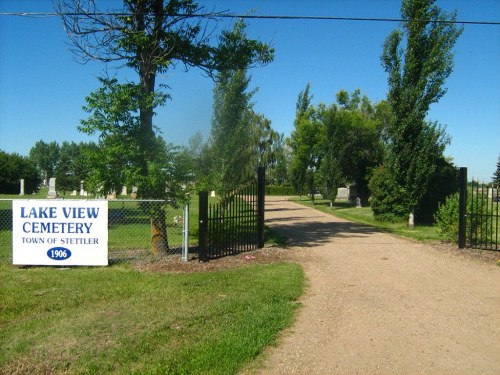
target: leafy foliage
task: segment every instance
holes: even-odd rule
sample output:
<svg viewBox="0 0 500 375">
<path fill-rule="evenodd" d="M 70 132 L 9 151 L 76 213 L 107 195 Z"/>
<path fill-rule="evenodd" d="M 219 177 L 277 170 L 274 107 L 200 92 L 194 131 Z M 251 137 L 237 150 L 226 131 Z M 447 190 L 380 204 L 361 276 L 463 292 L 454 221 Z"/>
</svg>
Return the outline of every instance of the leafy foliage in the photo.
<svg viewBox="0 0 500 375">
<path fill-rule="evenodd" d="M 436 224 L 439 230 L 441 235 L 446 239 L 450 241 L 458 241 L 459 229 L 459 194 L 455 193 L 447 197 L 444 203 L 439 204 L 438 209 L 434 216 Z"/>
<path fill-rule="evenodd" d="M 375 218 L 380 221 L 395 222 L 402 221 L 407 213 L 406 209 L 401 203 L 404 199 L 404 191 L 392 180 L 390 173 L 385 166 L 381 166 L 375 169 L 369 183 L 369 188 L 372 193 L 370 200 L 370 204 Z"/>
<path fill-rule="evenodd" d="M 338 187 L 354 183 L 356 187 L 357 194 L 363 204 L 367 203 L 369 194 L 368 187 L 368 178 L 371 170 L 381 163 L 383 153 L 380 137 L 381 123 L 374 108 L 366 96 L 360 97 L 360 90 L 355 90 L 351 95 L 342 89 L 337 95 L 337 103 L 328 108 L 320 107 L 320 116 L 325 126 L 324 149 L 324 158 L 321 168 L 321 173 L 325 190 L 325 194 L 331 201 L 335 199 Z"/>
<path fill-rule="evenodd" d="M 453 163 L 443 158 L 438 158 L 436 165 L 436 170 L 431 179 L 429 185 L 429 187 L 423 196 L 419 205 L 415 210 L 415 214 L 419 222 L 430 223 L 434 222 L 434 215 L 438 208 L 439 204 L 445 203 L 446 198 L 459 190 L 458 169 Z"/>
<path fill-rule="evenodd" d="M 453 22 L 456 18 L 454 14 L 447 14 L 434 4 L 436 0 L 404 0 L 402 6 L 403 29 L 397 30 L 390 34 L 385 43 L 381 59 L 388 76 L 389 89 L 388 98 L 394 117 L 387 128 L 388 150 L 386 163 L 392 183 L 398 186 L 400 192 L 398 206 L 402 205 L 408 213 L 414 211 L 419 205 L 428 188 L 431 178 L 436 172 L 436 165 L 448 141 L 442 128 L 436 124 L 424 121 L 430 105 L 437 102 L 445 93 L 444 82 L 452 72 L 453 64 L 452 48 L 462 31 Z"/>
<path fill-rule="evenodd" d="M 26 194 L 30 194 L 34 192 L 38 191 L 41 179 L 34 163 L 30 159 L 17 154 L 11 154 L 0 150 L 0 192 L 3 194 L 20 194 L 20 179 L 24 179 L 24 189 Z"/>
<path fill-rule="evenodd" d="M 320 124 L 315 117 L 315 112 L 314 108 L 311 104 L 312 96 L 310 93 L 310 86 L 308 83 L 305 89 L 299 93 L 296 105 L 296 117 L 294 121 L 294 128 L 289 140 L 289 145 L 291 152 L 290 178 L 293 187 L 301 195 L 308 191 L 314 198 L 315 184 L 320 165 L 321 150 L 320 143 L 320 137 L 322 133 L 320 128 Z"/>
<path fill-rule="evenodd" d="M 466 234 L 477 233 L 487 234 L 491 232 L 493 216 L 489 210 L 489 204 L 488 199 L 474 195 L 473 191 L 469 190 L 467 196 L 467 207 Z M 446 198 L 445 202 L 440 204 L 434 216 L 436 225 L 438 228 L 441 236 L 450 241 L 457 242 L 459 234 L 459 193 L 454 193 Z"/>
<path fill-rule="evenodd" d="M 292 186 L 282 185 L 266 185 L 266 195 L 285 196 L 290 196 L 295 195 L 297 194 L 295 190 Z"/>
<path fill-rule="evenodd" d="M 36 142 L 34 146 L 30 150 L 29 154 L 29 158 L 34 162 L 37 168 L 40 172 L 43 178 L 47 181 L 54 176 L 55 169 L 60 157 L 60 146 L 54 141 L 47 143 L 42 140 Z"/>
</svg>

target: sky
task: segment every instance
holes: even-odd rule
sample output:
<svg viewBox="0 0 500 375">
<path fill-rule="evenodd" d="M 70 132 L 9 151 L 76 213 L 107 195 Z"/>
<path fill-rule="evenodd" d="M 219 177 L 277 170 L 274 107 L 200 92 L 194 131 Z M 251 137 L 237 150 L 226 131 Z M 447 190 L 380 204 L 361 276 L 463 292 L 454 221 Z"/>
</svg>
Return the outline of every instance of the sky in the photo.
<svg viewBox="0 0 500 375">
<path fill-rule="evenodd" d="M 98 139 L 79 132 L 76 126 L 89 115 L 82 110 L 87 95 L 99 87 L 98 77 L 106 74 L 131 81 L 138 81 L 134 72 L 93 62 L 84 65 L 77 63 L 59 17 L 25 17 L 0 14 L 0 150 L 26 156 L 38 140 L 49 141 L 90 142 Z M 358 89 L 373 102 L 384 100 L 387 94 L 387 75 L 379 62 L 383 44 L 388 34 L 399 26 L 399 22 L 384 22 L 321 20 L 262 20 L 248 19 L 247 36 L 272 44 L 275 50 L 274 61 L 269 65 L 251 70 L 251 89 L 258 89 L 253 98 L 254 110 L 270 119 L 275 130 L 288 136 L 292 133 L 298 94 L 310 83 L 314 104 L 335 102 L 335 94 L 340 90 L 352 91 Z M 458 166 L 468 167 L 468 177 L 490 182 L 500 155 L 500 25 L 465 25 L 463 33 L 455 45 L 455 69 L 446 82 L 447 93 L 439 102 L 431 106 L 427 119 L 443 124 L 452 141 L 444 153 Z M 182 65 L 161 75 L 159 82 L 167 85 L 171 99 L 164 108 L 158 108 L 154 123 L 166 141 L 184 146 L 197 131 L 207 139 L 210 133 L 214 83 L 196 68 L 186 72 Z M 212 0 L 198 2 L 209 10 L 223 10 L 235 14 L 372 18 L 400 18 L 400 0 Z M 500 0 L 438 0 L 436 4 L 448 12 L 456 10 L 458 21 L 479 21 L 500 22 Z M 0 12 L 53 12 L 52 0 L 0 0 Z M 120 9 L 120 1 L 98 0 L 101 11 Z M 230 19 L 219 26 L 230 27 Z"/>
</svg>

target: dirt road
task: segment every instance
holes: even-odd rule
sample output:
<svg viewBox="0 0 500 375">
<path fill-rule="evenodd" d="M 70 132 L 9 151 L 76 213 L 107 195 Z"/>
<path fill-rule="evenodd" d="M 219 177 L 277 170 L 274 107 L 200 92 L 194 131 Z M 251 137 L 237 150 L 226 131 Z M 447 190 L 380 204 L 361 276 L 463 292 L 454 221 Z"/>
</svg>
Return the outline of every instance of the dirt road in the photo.
<svg viewBox="0 0 500 375">
<path fill-rule="evenodd" d="M 278 198 L 266 198 L 266 224 L 289 237 L 291 245 L 299 247 L 297 258 L 304 267 L 308 285 L 296 323 L 283 334 L 277 347 L 270 350 L 261 370 L 254 372 L 261 374 L 447 374 L 500 374 L 500 267 L 493 264 L 442 253 L 429 246 L 375 231 L 369 227 L 348 222 Z"/>
</svg>

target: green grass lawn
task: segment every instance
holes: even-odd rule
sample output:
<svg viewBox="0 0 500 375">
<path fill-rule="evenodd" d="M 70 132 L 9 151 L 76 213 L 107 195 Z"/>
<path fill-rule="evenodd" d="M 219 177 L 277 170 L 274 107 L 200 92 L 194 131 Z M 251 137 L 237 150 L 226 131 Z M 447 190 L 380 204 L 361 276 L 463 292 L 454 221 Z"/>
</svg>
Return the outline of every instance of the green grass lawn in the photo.
<svg viewBox="0 0 500 375">
<path fill-rule="evenodd" d="M 265 265 L 253 265 L 224 271 L 189 274 L 165 274 L 136 271 L 126 262 L 117 262 L 108 267 L 77 267 L 64 269 L 51 267 L 15 267 L 10 265 L 11 221 L 0 223 L 0 286 L 0 373 L 21 374 L 43 374 L 50 373 L 73 374 L 129 373 L 186 374 L 235 374 L 257 357 L 268 346 L 274 343 L 279 332 L 293 321 L 294 313 L 298 306 L 297 299 L 303 292 L 304 278 L 301 267 L 291 263 L 277 263 Z M 135 222 L 112 224 L 109 231 L 110 249 L 136 248 L 149 241 L 149 225 L 147 216 L 139 209 L 136 202 L 127 202 L 126 215 Z M 198 201 L 194 196 L 191 206 L 190 224 L 192 231 L 190 239 L 197 237 Z M 270 241 L 279 245 L 283 240 L 267 228 Z M 0 210 L 11 212 L 11 201 L 0 201 Z M 131 232 L 147 235 L 130 240 Z M 46 192 L 36 196 L 22 197 L 41 199 L 46 198 Z M 19 199 L 19 196 L 2 196 L 2 198 Z"/>
<path fill-rule="evenodd" d="M 2 305 L 0 312 L 0 373 L 24 374 L 73 373 L 101 374 L 105 373 L 206 374 L 234 374 L 259 355 L 265 347 L 274 343 L 278 333 L 292 322 L 298 299 L 303 289 L 303 274 L 299 265 L 288 263 L 265 264 L 216 272 L 188 274 L 159 274 L 135 271 L 124 265 L 101 268 L 81 268 L 61 269 L 46 267 L 22 268 L 0 265 L 0 298 Z"/>
<path fill-rule="evenodd" d="M 427 241 L 442 240 L 436 227 L 432 225 L 416 225 L 412 230 L 408 227 L 407 222 L 391 223 L 376 221 L 370 207 L 356 208 L 354 204 L 347 202 L 335 202 L 330 208 L 330 201 L 321 199 L 315 199 L 314 205 L 309 198 L 294 198 L 293 201 L 348 220 L 369 225 L 381 230 L 406 237 L 422 241 Z"/>
</svg>

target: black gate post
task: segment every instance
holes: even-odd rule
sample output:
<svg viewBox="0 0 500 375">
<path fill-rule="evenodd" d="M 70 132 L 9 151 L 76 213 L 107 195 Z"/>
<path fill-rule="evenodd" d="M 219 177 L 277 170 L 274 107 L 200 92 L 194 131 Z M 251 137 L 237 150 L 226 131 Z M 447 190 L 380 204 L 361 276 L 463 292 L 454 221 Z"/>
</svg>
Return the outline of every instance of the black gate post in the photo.
<svg viewBox="0 0 500 375">
<path fill-rule="evenodd" d="M 204 191 L 199 193 L 199 261 L 203 262 L 207 262 L 207 238 L 208 216 L 208 192 Z"/>
<path fill-rule="evenodd" d="M 265 240 L 264 235 L 264 222 L 265 200 L 265 167 L 258 167 L 257 186 L 257 211 L 258 209 L 257 216 L 257 221 L 258 241 L 257 248 L 263 248 Z"/>
<path fill-rule="evenodd" d="M 467 197 L 467 167 L 461 167 L 459 171 L 459 184 L 460 188 L 459 199 L 459 221 L 458 246 L 460 250 L 466 247 L 466 211 L 467 203 L 466 205 Z"/>
</svg>

